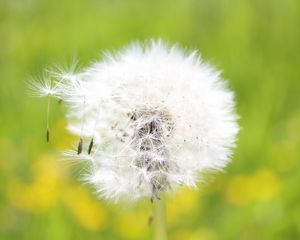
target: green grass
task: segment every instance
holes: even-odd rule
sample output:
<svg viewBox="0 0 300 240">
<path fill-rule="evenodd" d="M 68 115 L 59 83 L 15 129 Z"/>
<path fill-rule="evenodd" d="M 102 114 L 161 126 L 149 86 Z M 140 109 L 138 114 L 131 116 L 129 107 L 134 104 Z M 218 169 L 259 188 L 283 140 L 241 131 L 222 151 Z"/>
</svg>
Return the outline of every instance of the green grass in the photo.
<svg viewBox="0 0 300 240">
<path fill-rule="evenodd" d="M 201 186 L 198 193 L 188 192 L 168 199 L 170 216 L 169 229 L 170 239 L 203 239 L 207 240 L 258 239 L 300 239 L 300 195 L 299 191 L 300 173 L 300 106 L 299 102 L 300 90 L 300 2 L 296 0 L 213 0 L 209 1 L 199 0 L 81 0 L 77 1 L 59 0 L 48 1 L 28 0 L 0 0 L 0 202 L 0 239 L 151 239 L 151 231 L 147 225 L 147 218 L 151 210 L 147 200 L 142 201 L 135 206 L 116 206 L 97 200 L 90 189 L 76 181 L 80 172 L 77 168 L 57 161 L 56 153 L 72 142 L 72 137 L 65 132 L 61 106 L 54 106 L 51 112 L 51 123 L 53 127 L 53 140 L 47 145 L 44 138 L 45 131 L 46 101 L 29 97 L 25 82 L 31 76 L 41 75 L 43 67 L 55 64 L 66 64 L 75 56 L 83 66 L 101 55 L 103 49 L 117 49 L 130 41 L 161 37 L 171 42 L 178 42 L 184 46 L 199 49 L 204 59 L 223 70 L 223 77 L 228 79 L 230 87 L 236 92 L 237 107 L 242 128 L 233 161 L 224 173 L 216 174 L 214 182 Z"/>
</svg>

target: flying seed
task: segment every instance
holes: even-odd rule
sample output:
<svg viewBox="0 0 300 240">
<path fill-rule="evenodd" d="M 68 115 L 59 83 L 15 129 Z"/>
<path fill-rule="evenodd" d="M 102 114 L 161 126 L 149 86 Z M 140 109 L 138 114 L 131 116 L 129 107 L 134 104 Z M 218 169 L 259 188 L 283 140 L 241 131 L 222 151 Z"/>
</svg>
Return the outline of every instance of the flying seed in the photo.
<svg viewBox="0 0 300 240">
<path fill-rule="evenodd" d="M 90 142 L 88 150 L 88 154 L 90 155 L 94 142 L 93 139 L 93 137 Z"/>
<path fill-rule="evenodd" d="M 78 155 L 81 154 L 83 145 L 83 140 L 84 139 L 80 138 L 77 149 L 77 153 Z"/>
</svg>

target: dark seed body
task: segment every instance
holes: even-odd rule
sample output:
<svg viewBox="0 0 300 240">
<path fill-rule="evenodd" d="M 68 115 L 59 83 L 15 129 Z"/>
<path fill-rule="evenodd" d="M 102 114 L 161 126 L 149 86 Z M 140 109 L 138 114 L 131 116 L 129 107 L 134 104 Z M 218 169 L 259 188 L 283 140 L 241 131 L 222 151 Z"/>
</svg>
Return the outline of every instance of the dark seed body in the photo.
<svg viewBox="0 0 300 240">
<path fill-rule="evenodd" d="M 80 138 L 77 149 L 77 153 L 78 155 L 82 153 L 83 144 L 83 140 L 84 139 Z"/>
<path fill-rule="evenodd" d="M 46 138 L 47 144 L 50 140 L 50 132 L 49 128 L 47 128 L 46 133 Z"/>
<path fill-rule="evenodd" d="M 94 143 L 93 138 L 92 138 L 90 142 L 88 150 L 88 154 L 90 154 Z"/>
<path fill-rule="evenodd" d="M 149 216 L 148 221 L 148 226 L 152 226 L 151 225 L 153 221 L 153 216 Z"/>
</svg>

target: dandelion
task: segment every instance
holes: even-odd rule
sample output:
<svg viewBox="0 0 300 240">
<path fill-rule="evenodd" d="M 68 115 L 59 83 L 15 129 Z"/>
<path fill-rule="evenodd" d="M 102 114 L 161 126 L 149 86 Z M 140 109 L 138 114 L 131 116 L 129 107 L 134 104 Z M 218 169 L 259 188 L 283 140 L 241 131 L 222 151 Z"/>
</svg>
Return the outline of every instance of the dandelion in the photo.
<svg viewBox="0 0 300 240">
<path fill-rule="evenodd" d="M 234 94 L 227 88 L 226 83 L 220 78 L 220 72 L 208 64 L 204 63 L 196 51 L 190 52 L 182 49 L 176 45 L 170 46 L 159 40 L 149 42 L 145 44 L 134 43 L 118 53 L 106 53 L 104 59 L 95 63 L 79 72 L 53 73 L 55 94 L 50 94 L 66 103 L 67 109 L 68 128 L 71 132 L 79 136 L 80 140 L 77 151 L 70 155 L 76 159 L 80 158 L 92 164 L 91 170 L 85 180 L 94 185 L 97 192 L 104 198 L 116 201 L 123 199 L 137 200 L 142 197 L 149 197 L 154 204 L 154 213 L 153 218 L 156 230 L 157 239 L 165 234 L 163 193 L 170 190 L 174 190 L 179 186 L 196 187 L 198 182 L 202 180 L 204 172 L 222 170 L 229 162 L 239 128 L 237 124 L 237 116 L 234 111 Z M 44 96 L 47 91 L 47 84 L 43 87 L 37 87 L 39 94 Z"/>
</svg>

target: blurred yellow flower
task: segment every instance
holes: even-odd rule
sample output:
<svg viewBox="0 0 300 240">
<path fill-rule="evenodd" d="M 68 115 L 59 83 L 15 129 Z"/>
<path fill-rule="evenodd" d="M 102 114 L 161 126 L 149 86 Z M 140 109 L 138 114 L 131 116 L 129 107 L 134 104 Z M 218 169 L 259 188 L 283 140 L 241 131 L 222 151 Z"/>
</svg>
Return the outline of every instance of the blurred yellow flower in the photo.
<svg viewBox="0 0 300 240">
<path fill-rule="evenodd" d="M 148 218 L 150 217 L 151 213 L 152 212 L 147 212 L 142 209 L 137 209 L 139 210 L 131 211 L 127 211 L 119 216 L 117 223 L 117 231 L 123 238 L 134 239 L 139 239 L 143 236 L 145 236 L 145 232 L 150 229 L 148 225 Z"/>
<path fill-rule="evenodd" d="M 33 166 L 33 181 L 30 183 L 25 183 L 20 180 L 14 180 L 9 183 L 7 189 L 7 196 L 10 202 L 14 207 L 30 212 L 34 213 L 38 213 L 42 212 L 46 210 L 50 207 L 57 201 L 63 176 L 64 171 L 62 167 L 58 165 L 57 159 L 49 155 L 43 155 Z"/>
<path fill-rule="evenodd" d="M 69 181 L 68 174 L 64 167 L 65 165 L 56 158 L 50 155 L 42 155 L 32 167 L 33 177 L 33 181 L 29 183 L 25 183 L 20 180 L 11 181 L 8 185 L 7 194 L 9 201 L 13 206 L 24 211 L 35 213 L 40 213 L 45 211 L 59 201 L 62 200 L 70 210 L 80 224 L 84 227 L 90 230 L 104 229 L 106 216 L 105 211 L 99 201 L 89 196 L 89 194 L 80 187 L 72 185 Z"/>
<path fill-rule="evenodd" d="M 226 200 L 230 203 L 238 205 L 246 204 L 252 201 L 269 201 L 278 194 L 280 183 L 278 177 L 274 171 L 264 169 L 257 172 L 250 176 L 236 176 L 231 179 L 228 185 L 225 195 Z"/>
<path fill-rule="evenodd" d="M 168 215 L 167 220 L 168 224 L 173 224 L 180 219 L 180 216 L 186 213 L 190 213 L 191 214 L 195 211 L 200 204 L 199 199 L 199 194 L 195 189 L 187 188 L 181 188 L 178 192 L 173 194 L 171 198 L 168 198 L 167 205 L 167 209 Z"/>
<path fill-rule="evenodd" d="M 254 176 L 256 187 L 256 193 L 255 195 L 257 200 L 266 201 L 268 201 L 278 194 L 280 182 L 278 177 L 274 172 L 267 170 L 261 170 L 254 175 Z"/>
<path fill-rule="evenodd" d="M 106 212 L 99 201 L 90 196 L 90 194 L 80 186 L 68 186 L 70 187 L 64 191 L 66 191 L 63 196 L 63 200 L 66 205 L 79 223 L 84 227 L 89 230 L 100 230 L 106 227 Z"/>
</svg>

